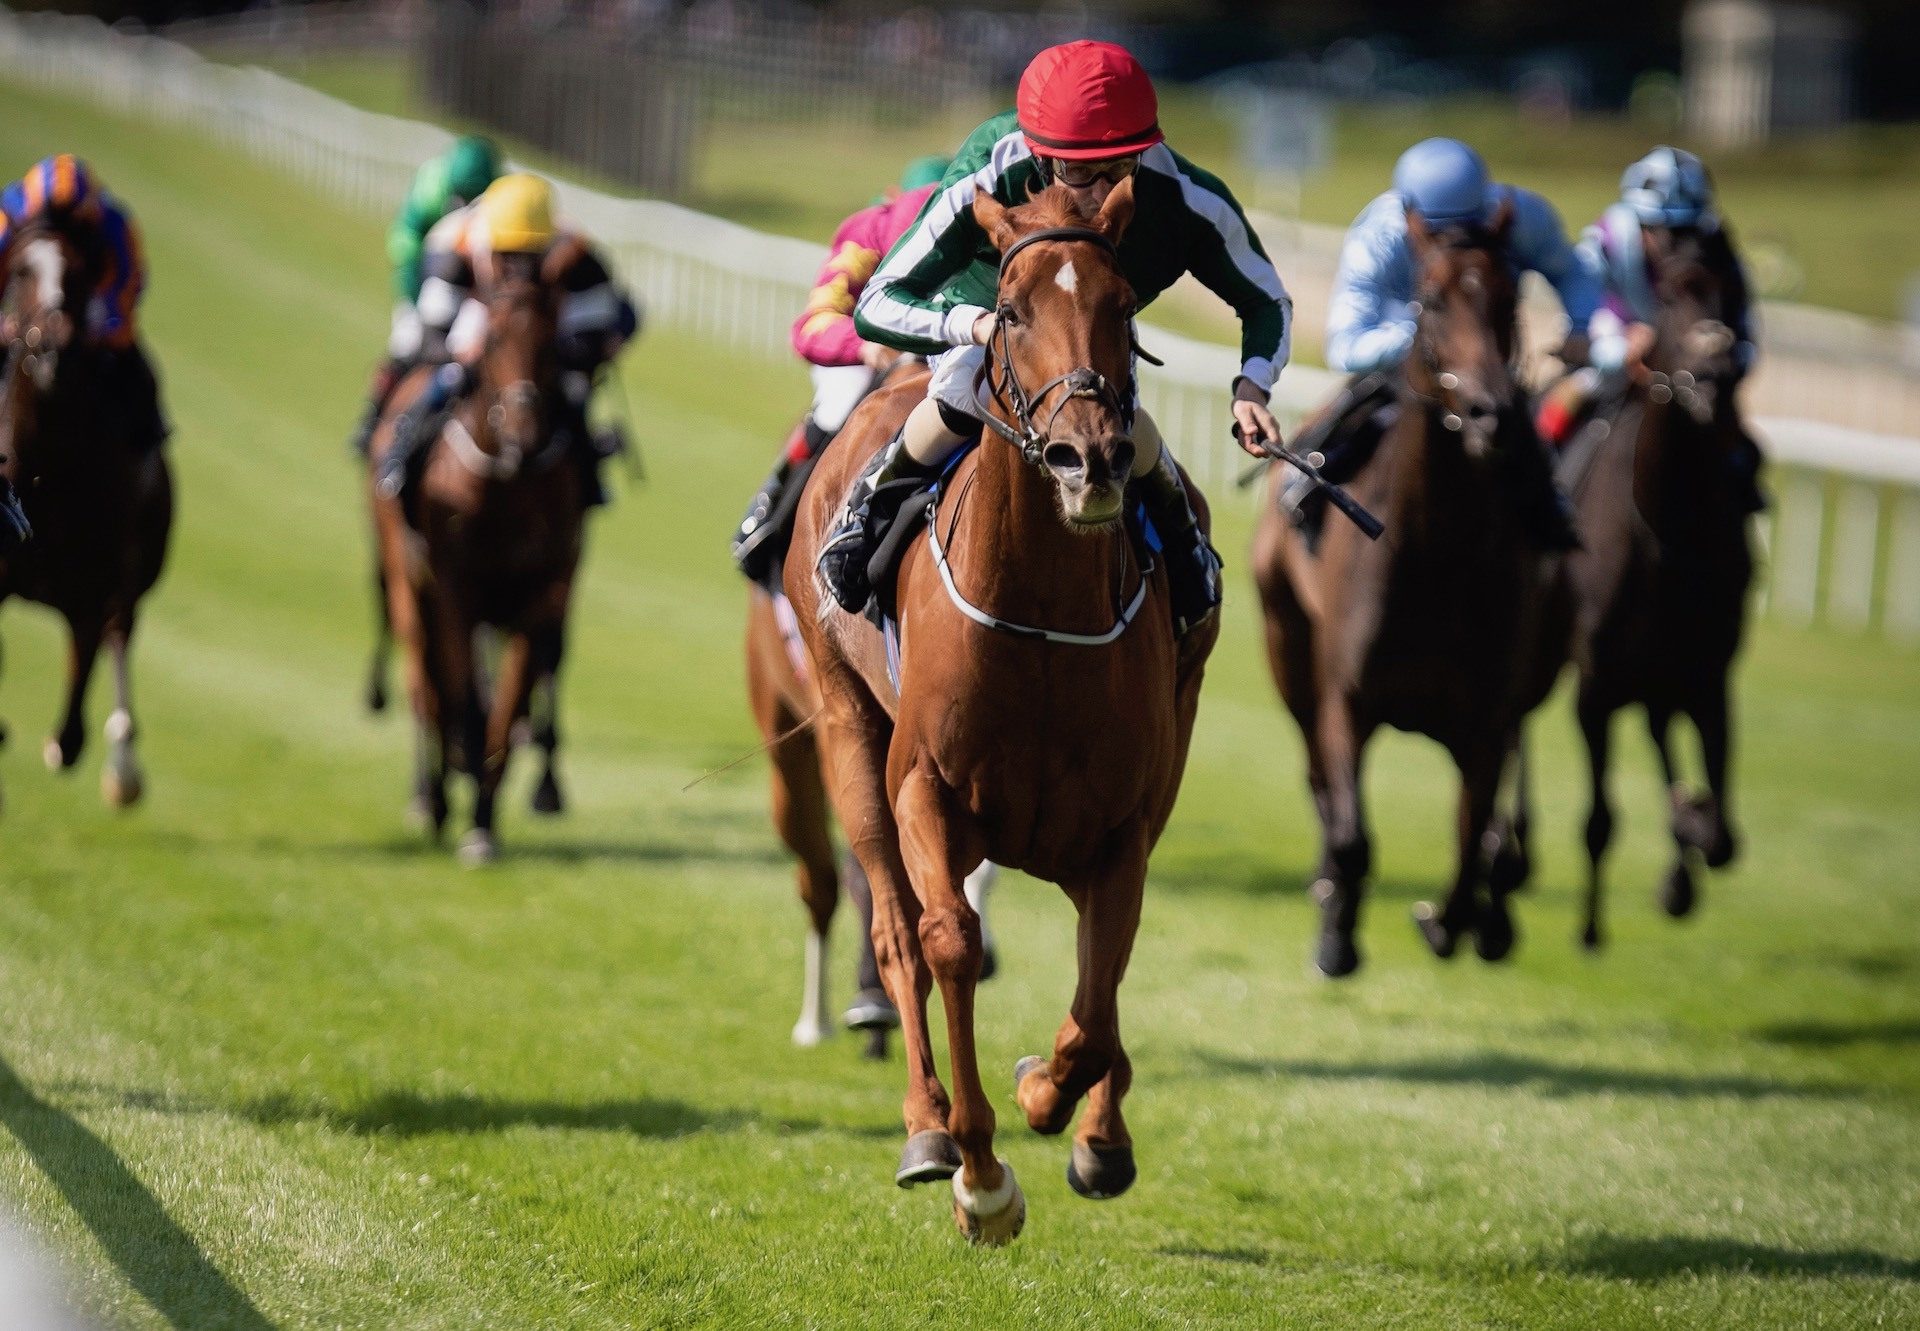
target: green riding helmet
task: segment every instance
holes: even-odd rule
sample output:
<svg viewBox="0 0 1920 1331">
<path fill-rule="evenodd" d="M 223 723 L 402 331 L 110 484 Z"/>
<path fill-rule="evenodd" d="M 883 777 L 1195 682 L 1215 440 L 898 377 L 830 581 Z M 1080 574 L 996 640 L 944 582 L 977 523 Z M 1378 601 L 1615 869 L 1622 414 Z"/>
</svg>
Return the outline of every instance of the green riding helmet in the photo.
<svg viewBox="0 0 1920 1331">
<path fill-rule="evenodd" d="M 909 192 L 922 186 L 940 181 L 953 160 L 948 156 L 935 154 L 917 158 L 906 165 L 900 180 L 901 192 Z"/>
<path fill-rule="evenodd" d="M 471 135 L 458 138 L 448 151 L 446 159 L 447 187 L 449 195 L 464 202 L 470 202 L 478 198 L 501 173 L 498 152 L 492 141 L 484 137 Z"/>
</svg>

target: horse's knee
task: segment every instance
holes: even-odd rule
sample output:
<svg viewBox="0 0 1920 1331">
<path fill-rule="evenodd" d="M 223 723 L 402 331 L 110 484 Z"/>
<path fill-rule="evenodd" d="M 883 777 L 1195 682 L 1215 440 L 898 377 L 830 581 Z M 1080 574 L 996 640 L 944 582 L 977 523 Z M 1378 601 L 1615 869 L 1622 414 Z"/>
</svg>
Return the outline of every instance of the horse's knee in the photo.
<svg viewBox="0 0 1920 1331">
<path fill-rule="evenodd" d="M 983 956 L 982 934 L 978 915 L 969 908 L 927 908 L 919 922 L 919 936 L 922 952 L 934 973 L 946 979 L 977 978 Z"/>
</svg>

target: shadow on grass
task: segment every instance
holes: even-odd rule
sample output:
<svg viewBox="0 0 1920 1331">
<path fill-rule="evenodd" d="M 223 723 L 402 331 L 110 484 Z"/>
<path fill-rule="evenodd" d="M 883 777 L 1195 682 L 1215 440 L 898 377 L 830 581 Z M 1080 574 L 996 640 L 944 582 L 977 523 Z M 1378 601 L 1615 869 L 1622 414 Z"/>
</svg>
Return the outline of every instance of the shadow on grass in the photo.
<svg viewBox="0 0 1920 1331">
<path fill-rule="evenodd" d="M 1431 1085 L 1529 1089 L 1548 1096 L 1620 1094 L 1681 1098 L 1728 1098 L 1752 1100 L 1772 1098 L 1844 1099 L 1860 1096 L 1861 1088 L 1845 1085 L 1789 1082 L 1761 1076 L 1652 1072 L 1573 1063 L 1564 1064 L 1520 1055 L 1484 1054 L 1453 1059 L 1419 1058 L 1399 1061 L 1365 1060 L 1343 1063 L 1316 1060 L 1249 1058 L 1196 1048 L 1190 1055 L 1203 1071 L 1223 1075 L 1331 1080 L 1380 1080 Z"/>
<path fill-rule="evenodd" d="M 666 841 L 548 840 L 516 837 L 510 825 L 501 832 L 501 859 L 572 866 L 602 862 L 628 864 L 738 863 L 772 867 L 786 863 L 786 857 L 773 842 L 770 829 L 764 845 L 719 845 Z M 401 833 L 371 840 L 306 843 L 279 837 L 255 838 L 244 848 L 263 855 L 319 856 L 343 860 L 376 861 L 404 860 L 454 862 L 452 831 L 446 841 L 437 844 L 421 834 Z"/>
<path fill-rule="evenodd" d="M 1920 1044 L 1920 1020 L 1873 1022 L 1799 1022 L 1778 1024 L 1755 1031 L 1758 1038 L 1772 1043 L 1811 1048 L 1834 1048 L 1861 1044 L 1900 1045 Z"/>
<path fill-rule="evenodd" d="M 272 1324 L 214 1264 L 111 1148 L 73 1116 L 39 1098 L 0 1058 L 0 1120 L 68 1202 L 130 1284 L 166 1321 L 179 1328 L 223 1327 L 245 1331 L 271 1331 Z"/>
<path fill-rule="evenodd" d="M 241 1107 L 241 1115 L 267 1126 L 296 1122 L 317 1122 L 335 1130 L 357 1135 L 408 1138 L 432 1135 L 493 1133 L 520 1127 L 629 1134 L 647 1139 L 672 1140 L 700 1133 L 726 1133 L 751 1127 L 780 1132 L 815 1132 L 860 1137 L 898 1136 L 898 1128 L 873 1125 L 836 1125 L 813 1120 L 771 1117 L 747 1110 L 706 1108 L 675 1099 L 642 1097 L 585 1102 L 501 1099 L 465 1094 L 435 1096 L 396 1090 L 349 1106 L 282 1094 L 262 1098 Z"/>
<path fill-rule="evenodd" d="M 1562 1264 L 1568 1271 L 1627 1279 L 1658 1279 L 1697 1274 L 1730 1273 L 1808 1278 L 1873 1277 L 1920 1282 L 1920 1261 L 1864 1249 L 1798 1250 L 1752 1243 L 1736 1239 L 1687 1236 L 1629 1237 L 1603 1234 L 1568 1253 Z"/>
</svg>

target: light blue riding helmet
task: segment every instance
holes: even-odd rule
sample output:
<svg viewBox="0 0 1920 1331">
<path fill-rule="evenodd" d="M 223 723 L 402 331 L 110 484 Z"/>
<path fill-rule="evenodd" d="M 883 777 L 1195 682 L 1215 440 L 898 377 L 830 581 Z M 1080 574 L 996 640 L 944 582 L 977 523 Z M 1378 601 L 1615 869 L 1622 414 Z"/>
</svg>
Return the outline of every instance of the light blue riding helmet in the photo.
<svg viewBox="0 0 1920 1331">
<path fill-rule="evenodd" d="M 1485 220 L 1491 206 L 1491 183 L 1485 163 L 1477 152 L 1459 140 L 1439 136 L 1421 141 L 1403 152 L 1393 172 L 1393 187 L 1409 207 L 1432 224 L 1443 225 Z"/>
<path fill-rule="evenodd" d="M 1712 228 L 1717 222 L 1712 207 L 1712 185 L 1703 163 L 1695 154 L 1662 145 L 1626 169 L 1621 179 L 1621 202 L 1638 217 L 1644 226 Z"/>
</svg>

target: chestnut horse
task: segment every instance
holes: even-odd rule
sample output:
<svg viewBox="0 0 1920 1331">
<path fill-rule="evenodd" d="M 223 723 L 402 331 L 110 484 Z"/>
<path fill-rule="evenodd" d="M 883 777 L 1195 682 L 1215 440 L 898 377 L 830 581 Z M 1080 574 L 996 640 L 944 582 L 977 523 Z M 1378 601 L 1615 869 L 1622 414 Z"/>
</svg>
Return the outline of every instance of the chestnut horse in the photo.
<svg viewBox="0 0 1920 1331">
<path fill-rule="evenodd" d="M 1744 282 L 1725 233 L 1650 231 L 1646 245 L 1660 311 L 1646 376 L 1633 381 L 1623 402 L 1570 443 L 1564 465 L 1586 547 L 1568 558 L 1567 575 L 1577 609 L 1571 648 L 1579 673 L 1577 712 L 1588 750 L 1592 796 L 1586 834 L 1589 869 L 1583 942 L 1590 948 L 1601 946 L 1601 866 L 1615 823 L 1606 788 L 1612 714 L 1634 703 L 1643 707 L 1670 794 L 1675 857 L 1660 891 L 1662 906 L 1676 918 L 1689 913 L 1696 899 L 1690 856 L 1719 869 L 1736 853 L 1729 794 L 1729 674 L 1742 634 L 1752 568 L 1747 516 L 1731 478 L 1731 458 L 1743 431 L 1735 398 L 1738 370 L 1731 310 L 1745 299 Z M 1709 792 L 1692 797 L 1677 779 L 1668 735 L 1676 714 L 1691 719 L 1700 739 Z"/>
<path fill-rule="evenodd" d="M 475 779 L 472 827 L 459 847 L 462 860 L 478 865 L 495 859 L 494 806 L 510 753 L 515 725 L 526 714 L 535 682 L 558 677 L 572 587 L 583 544 L 584 513 L 578 469 L 567 464 L 567 444 L 555 428 L 560 382 L 555 350 L 558 293 L 534 268 L 515 266 L 519 256 L 495 256 L 501 271 L 487 289 L 488 327 L 474 387 L 459 403 L 425 458 L 413 513 L 369 488 L 392 626 L 403 653 L 406 682 L 416 723 L 415 810 L 437 837 L 449 816 L 445 784 L 450 766 Z M 489 706 L 485 698 L 475 633 L 484 625 L 498 630 L 504 641 Z M 390 438 L 393 419 L 423 391 L 429 371 L 423 369 L 399 387 L 370 453 L 378 460 Z M 548 765 L 535 803 L 559 807 L 550 737 L 555 700 L 546 698 L 540 728 Z"/>
<path fill-rule="evenodd" d="M 977 1066 L 974 996 L 984 957 L 980 921 L 963 894 L 963 878 L 985 858 L 1060 884 L 1079 912 L 1078 988 L 1049 1058 L 1023 1058 L 1015 1070 L 1016 1099 L 1034 1131 L 1058 1134 L 1087 1097 L 1067 1173 L 1082 1196 L 1117 1196 L 1136 1175 L 1122 1104 L 1132 1073 L 1120 1036 L 1117 996 L 1140 918 L 1148 858 L 1174 806 L 1217 620 L 1211 618 L 1176 645 L 1164 572 L 1143 567 L 1121 517 L 1135 448 L 1129 436 L 1133 295 L 1113 252 L 1134 208 L 1131 181 L 1116 187 L 1095 216 L 1083 217 L 1064 187 L 1051 187 L 1016 209 L 980 195 L 972 213 L 1003 256 L 988 386 L 993 434 L 956 466 L 929 535 L 908 547 L 898 570 L 899 688 L 891 682 L 883 635 L 820 592 L 813 569 L 822 537 L 856 473 L 896 430 L 928 382 L 920 375 L 870 397 L 819 463 L 803 501 L 785 580 L 824 700 L 820 734 L 836 810 L 873 887 L 875 947 L 888 990 L 901 1013 L 909 1079 L 902 1113 L 908 1138 L 895 1181 L 905 1185 L 951 1177 L 957 1224 L 974 1242 L 1006 1243 L 1021 1230 L 1027 1205 L 1011 1169 L 994 1155 L 995 1116 Z M 925 1003 L 933 983 L 940 985 L 954 1082 L 951 1100 L 935 1069 Z"/>
<path fill-rule="evenodd" d="M 0 392 L 0 468 L 17 487 L 34 528 L 34 538 L 0 561 L 0 601 L 15 593 L 51 607 L 67 621 L 71 640 L 64 717 L 44 748 L 45 763 L 55 771 L 73 767 L 85 742 L 85 694 L 98 651 L 104 644 L 114 664 L 115 704 L 103 731 L 110 748 L 100 781 L 104 800 L 118 808 L 140 800 L 145 781 L 136 753 L 129 653 L 139 600 L 155 585 L 164 563 L 173 510 L 172 478 L 164 453 L 156 442 L 137 437 L 142 405 L 123 401 L 105 358 L 122 353 L 87 345 L 82 331 L 96 276 L 74 243 L 50 229 L 33 228 L 16 237 L 10 248 L 5 366 Z"/>
<path fill-rule="evenodd" d="M 1472 932 L 1479 956 L 1496 961 L 1508 953 L 1515 937 L 1505 898 L 1524 876 L 1524 813 L 1496 832 L 1504 864 L 1491 875 L 1487 840 L 1504 774 L 1524 788 L 1518 741 L 1522 719 L 1550 691 L 1565 637 L 1542 632 L 1553 562 L 1537 555 L 1524 537 L 1506 469 L 1510 450 L 1537 447 L 1523 395 L 1511 371 L 1517 282 L 1504 252 L 1511 211 L 1505 207 L 1490 226 L 1430 231 L 1416 213 L 1408 216 L 1420 308 L 1416 338 L 1400 378 L 1397 417 L 1348 491 L 1385 521 L 1384 538 L 1371 542 L 1352 524 L 1331 523 L 1315 555 L 1273 502 L 1264 504 L 1253 541 L 1252 568 L 1261 594 L 1269 668 L 1306 741 L 1308 782 L 1323 832 L 1323 853 L 1313 887 L 1323 917 L 1314 960 L 1327 977 L 1350 975 L 1362 960 L 1354 939 L 1372 854 L 1360 787 L 1366 742 L 1381 723 L 1431 737 L 1446 747 L 1460 771 L 1456 874 L 1443 907 L 1416 907 L 1416 920 L 1436 956 L 1450 957 L 1462 935 Z"/>
</svg>

